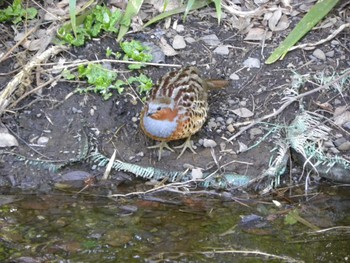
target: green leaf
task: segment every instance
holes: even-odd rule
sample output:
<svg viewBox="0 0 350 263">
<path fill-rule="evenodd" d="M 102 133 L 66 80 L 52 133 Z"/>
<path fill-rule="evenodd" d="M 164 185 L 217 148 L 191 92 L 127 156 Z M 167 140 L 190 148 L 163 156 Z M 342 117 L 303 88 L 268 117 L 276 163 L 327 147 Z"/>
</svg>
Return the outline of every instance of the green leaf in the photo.
<svg viewBox="0 0 350 263">
<path fill-rule="evenodd" d="M 216 11 L 218 22 L 219 25 L 221 20 L 222 15 L 221 2 L 221 0 L 213 0 L 213 1 L 215 5 Z"/>
<path fill-rule="evenodd" d="M 193 4 L 194 4 L 195 0 L 188 0 L 185 10 L 183 18 L 183 21 L 184 23 L 189 12 L 192 8 Z"/>
<path fill-rule="evenodd" d="M 71 72 L 70 70 L 64 70 L 62 73 L 62 75 L 65 79 L 70 80 L 75 79 L 76 76 L 72 73 Z"/>
<path fill-rule="evenodd" d="M 182 6 L 183 7 L 176 8 L 172 10 L 164 12 L 160 14 L 153 18 L 149 21 L 143 26 L 144 28 L 150 25 L 163 19 L 171 16 L 176 14 L 183 13 L 186 9 L 186 7 Z M 191 10 L 194 10 L 199 9 L 209 4 L 210 2 L 207 0 L 196 0 L 191 8 Z"/>
<path fill-rule="evenodd" d="M 69 0 L 69 11 L 71 23 L 72 29 L 75 37 L 77 37 L 76 22 L 76 0 Z"/>
<path fill-rule="evenodd" d="M 131 19 L 137 15 L 143 3 L 143 0 L 129 0 L 124 14 L 121 20 L 120 25 L 119 33 L 117 39 L 117 40 L 119 43 L 129 29 L 131 23 Z"/>
<path fill-rule="evenodd" d="M 153 81 L 150 78 L 143 74 L 138 75 L 140 76 L 135 77 L 131 77 L 127 80 L 129 84 L 133 84 L 135 82 L 139 83 L 138 87 L 139 91 L 139 93 L 147 92 L 150 91 L 153 85 Z"/>
<path fill-rule="evenodd" d="M 326 16 L 329 12 L 340 0 L 321 0 L 316 3 L 302 19 L 287 37 L 279 46 L 270 56 L 265 63 L 267 64 L 271 64 L 275 62 L 279 59 L 283 59 L 283 58 L 288 52 L 291 47 L 292 47 L 308 32 L 322 19 Z"/>
<path fill-rule="evenodd" d="M 144 46 L 138 41 L 133 40 L 129 42 L 126 41 L 121 43 L 120 44 L 121 48 L 122 48 L 126 55 L 123 60 L 127 60 L 130 58 L 135 61 L 144 62 L 148 62 L 152 61 L 153 57 L 149 52 L 149 48 L 145 46 Z M 139 68 L 142 66 L 139 64 L 135 64 L 131 66 L 134 67 Z"/>
<path fill-rule="evenodd" d="M 289 225 L 293 225 L 297 223 L 298 222 L 297 217 L 299 217 L 299 214 L 297 210 L 296 209 L 291 211 L 286 215 L 284 220 L 285 224 Z"/>
</svg>

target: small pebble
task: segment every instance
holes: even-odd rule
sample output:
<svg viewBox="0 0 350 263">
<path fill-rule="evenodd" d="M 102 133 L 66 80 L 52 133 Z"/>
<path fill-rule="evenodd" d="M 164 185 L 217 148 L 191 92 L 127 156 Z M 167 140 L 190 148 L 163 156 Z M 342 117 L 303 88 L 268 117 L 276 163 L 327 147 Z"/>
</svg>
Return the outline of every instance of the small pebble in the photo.
<svg viewBox="0 0 350 263">
<path fill-rule="evenodd" d="M 226 124 L 229 125 L 233 123 L 233 118 L 231 117 L 226 120 Z"/>
<path fill-rule="evenodd" d="M 253 139 L 258 135 L 262 134 L 264 132 L 259 128 L 253 128 L 249 130 L 250 138 Z"/>
<path fill-rule="evenodd" d="M 190 164 L 186 163 L 184 163 L 183 166 L 184 169 L 194 169 L 194 166 Z"/>
<path fill-rule="evenodd" d="M 193 38 L 191 37 L 186 37 L 185 40 L 187 43 L 191 44 L 197 41 Z"/>
<path fill-rule="evenodd" d="M 232 133 L 236 130 L 235 129 L 232 124 L 230 124 L 227 126 L 227 130 L 231 133 Z"/>
<path fill-rule="evenodd" d="M 218 38 L 215 34 L 210 34 L 212 35 L 208 35 L 204 36 L 201 38 L 205 43 L 206 44 L 210 46 L 216 46 L 220 44 L 220 40 Z"/>
<path fill-rule="evenodd" d="M 334 145 L 332 141 L 325 141 L 323 145 L 325 146 L 323 147 L 329 148 L 334 147 Z"/>
<path fill-rule="evenodd" d="M 136 156 L 143 157 L 144 157 L 144 152 L 140 151 L 142 152 L 137 153 Z"/>
<path fill-rule="evenodd" d="M 240 106 L 245 107 L 247 104 L 247 102 L 245 101 L 240 101 L 239 104 Z"/>
<path fill-rule="evenodd" d="M 343 127 L 344 128 L 350 130 L 350 122 L 347 122 L 342 125 Z"/>
<path fill-rule="evenodd" d="M 330 150 L 331 153 L 335 154 L 339 154 L 340 152 L 337 148 L 333 147 L 331 147 Z"/>
<path fill-rule="evenodd" d="M 214 140 L 210 139 L 204 139 L 203 142 L 203 146 L 206 148 L 213 148 L 217 146 L 217 144 Z"/>
<path fill-rule="evenodd" d="M 174 38 L 172 45 L 173 48 L 176 49 L 183 49 L 187 46 L 186 45 L 185 41 L 183 37 L 179 35 L 176 35 Z"/>
<path fill-rule="evenodd" d="M 260 68 L 260 60 L 256 58 L 252 58 L 250 57 L 244 61 L 243 64 L 245 67 L 250 68 Z"/>
<path fill-rule="evenodd" d="M 343 143 L 337 147 L 339 151 L 345 152 L 346 151 L 350 150 L 350 142 L 348 141 L 347 141 Z"/>
<path fill-rule="evenodd" d="M 219 117 L 216 118 L 216 121 L 219 122 L 223 122 L 225 120 L 223 118 L 219 116 Z"/>
<path fill-rule="evenodd" d="M 216 132 L 217 133 L 219 134 L 223 132 L 222 131 L 221 129 L 217 129 Z"/>
<path fill-rule="evenodd" d="M 348 141 L 343 137 L 341 137 L 339 138 L 334 141 L 334 145 L 337 147 L 338 147 L 342 144 Z"/>
<path fill-rule="evenodd" d="M 320 60 L 326 60 L 326 56 L 324 52 L 322 50 L 318 49 L 316 49 L 315 51 L 314 49 L 313 56 Z"/>
<path fill-rule="evenodd" d="M 42 136 L 43 137 L 39 137 L 37 141 L 37 144 L 40 145 L 44 146 L 48 143 L 49 139 L 48 137 Z"/>
<path fill-rule="evenodd" d="M 221 55 L 228 55 L 229 53 L 229 51 L 228 46 L 224 45 L 220 46 L 217 46 L 219 47 L 215 48 L 213 52 L 216 54 Z"/>
<path fill-rule="evenodd" d="M 131 121 L 132 119 L 132 122 L 137 122 L 138 118 L 137 120 L 137 117 L 132 117 Z"/>
<path fill-rule="evenodd" d="M 208 125 L 209 129 L 214 129 L 218 126 L 216 122 L 214 121 L 209 121 Z"/>
<path fill-rule="evenodd" d="M 184 31 L 184 25 L 177 25 L 176 27 L 176 31 L 179 33 Z"/>
<path fill-rule="evenodd" d="M 232 80 L 238 80 L 241 78 L 235 73 L 233 73 L 228 77 Z"/>
<path fill-rule="evenodd" d="M 324 54 L 328 57 L 334 57 L 335 52 L 334 51 L 334 50 L 327 52 Z"/>
<path fill-rule="evenodd" d="M 220 150 L 223 151 L 226 149 L 226 143 L 224 142 L 222 142 L 218 145 L 220 146 Z"/>
<path fill-rule="evenodd" d="M 200 139 L 199 138 L 198 143 L 200 146 L 203 145 L 203 139 Z"/>
</svg>

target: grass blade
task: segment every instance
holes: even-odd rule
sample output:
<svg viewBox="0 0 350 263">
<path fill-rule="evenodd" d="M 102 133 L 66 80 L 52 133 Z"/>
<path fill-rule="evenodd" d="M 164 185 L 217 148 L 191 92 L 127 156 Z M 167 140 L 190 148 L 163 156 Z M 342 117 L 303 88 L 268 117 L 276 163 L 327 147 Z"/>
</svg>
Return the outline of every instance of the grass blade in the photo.
<svg viewBox="0 0 350 263">
<path fill-rule="evenodd" d="M 143 0 L 129 0 L 125 12 L 122 19 L 120 23 L 120 27 L 117 39 L 117 40 L 119 43 L 129 29 L 131 23 L 131 19 L 138 14 L 139 11 L 143 3 Z"/>
<path fill-rule="evenodd" d="M 338 0 L 321 0 L 316 3 L 302 19 L 287 37 L 279 46 L 270 56 L 265 63 L 267 64 L 271 64 L 275 62 L 279 59 L 283 59 L 283 58 L 288 52 L 291 47 L 296 43 L 308 32 L 323 18 L 327 15 L 332 8 L 340 1 Z"/>
<path fill-rule="evenodd" d="M 186 6 L 182 6 L 169 11 L 164 12 L 156 16 L 149 21 L 143 26 L 146 27 L 161 20 L 176 14 L 182 13 L 186 10 Z M 196 0 L 192 6 L 190 11 L 193 10 L 199 9 L 209 4 L 211 2 L 207 0 Z"/>
<path fill-rule="evenodd" d="M 77 37 L 76 30 L 76 0 L 69 0 L 69 11 L 71 23 L 72 29 L 75 37 Z"/>
</svg>

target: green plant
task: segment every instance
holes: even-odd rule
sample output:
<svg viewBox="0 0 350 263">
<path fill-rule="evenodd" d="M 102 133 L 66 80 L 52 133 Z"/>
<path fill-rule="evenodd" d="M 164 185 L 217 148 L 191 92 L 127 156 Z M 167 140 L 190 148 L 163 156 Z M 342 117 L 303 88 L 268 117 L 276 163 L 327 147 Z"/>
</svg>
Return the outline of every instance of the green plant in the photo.
<svg viewBox="0 0 350 263">
<path fill-rule="evenodd" d="M 78 25 L 75 29 L 75 33 L 73 32 L 73 28 L 71 23 L 67 24 L 59 29 L 57 34 L 60 39 L 64 42 L 76 46 L 80 46 L 84 44 L 86 39 L 98 36 L 102 32 L 111 32 L 115 33 L 118 32 L 118 24 L 122 17 L 122 13 L 118 8 L 116 11 L 112 12 L 105 6 L 96 5 L 93 9 L 77 18 L 77 23 Z"/>
<path fill-rule="evenodd" d="M 12 21 L 15 25 L 16 24 L 20 22 L 24 19 L 31 19 L 35 18 L 38 12 L 34 7 L 24 9 L 22 6 L 22 1 L 20 0 L 14 0 L 12 5 L 7 7 L 6 9 L 0 10 L 0 22 L 8 21 Z"/>
<path fill-rule="evenodd" d="M 143 45 L 138 41 L 133 40 L 129 42 L 126 41 L 121 43 L 120 45 L 122 49 L 125 53 L 125 55 L 122 60 L 127 60 L 132 59 L 133 61 L 142 62 L 148 62 L 152 61 L 153 57 L 149 52 L 149 48 Z M 128 65 L 129 69 L 139 69 L 144 65 L 140 64 L 130 64 L 132 65 Z"/>
</svg>

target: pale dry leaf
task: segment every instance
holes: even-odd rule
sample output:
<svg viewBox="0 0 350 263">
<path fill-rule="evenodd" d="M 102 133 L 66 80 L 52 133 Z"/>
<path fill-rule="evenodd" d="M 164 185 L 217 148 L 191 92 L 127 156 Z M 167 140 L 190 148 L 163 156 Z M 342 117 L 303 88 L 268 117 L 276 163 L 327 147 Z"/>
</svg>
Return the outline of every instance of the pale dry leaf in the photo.
<svg viewBox="0 0 350 263">
<path fill-rule="evenodd" d="M 270 30 L 275 31 L 277 30 L 275 30 L 280 19 L 282 15 L 282 12 L 281 8 L 278 8 L 277 10 L 273 12 L 272 16 L 270 17 L 268 21 L 268 25 L 270 29 Z"/>
<path fill-rule="evenodd" d="M 318 101 L 314 103 L 320 108 L 331 112 L 332 110 L 333 112 L 333 108 L 332 105 L 328 102 L 322 103 Z"/>
<path fill-rule="evenodd" d="M 341 126 L 346 123 L 350 121 L 350 111 L 348 111 L 346 110 L 346 106 L 340 106 L 342 107 L 337 107 L 334 112 L 334 120 L 335 124 Z"/>
<path fill-rule="evenodd" d="M 248 118 L 254 115 L 255 114 L 248 109 L 244 107 L 240 108 L 234 110 L 231 110 L 231 112 L 232 112 L 238 116 L 244 118 Z"/>
<path fill-rule="evenodd" d="M 238 140 L 239 148 L 238 153 L 242 153 L 246 151 L 248 149 L 247 145 L 239 141 Z"/>
<path fill-rule="evenodd" d="M 169 45 L 164 37 L 161 37 L 160 40 L 159 45 L 163 52 L 166 56 L 174 56 L 178 54 L 179 53 L 175 51 L 171 46 L 172 45 Z"/>
<path fill-rule="evenodd" d="M 65 9 L 64 9 L 57 7 L 48 7 L 46 10 L 44 17 L 44 21 L 56 21 L 61 19 L 61 17 L 67 16 L 69 12 L 67 8 Z"/>
<path fill-rule="evenodd" d="M 271 39 L 272 35 L 272 32 L 268 31 L 267 33 L 263 28 L 250 28 L 244 40 L 249 41 L 261 41 L 265 39 Z"/>
<path fill-rule="evenodd" d="M 8 131 L 5 127 L 1 127 L 0 130 L 0 148 L 1 148 L 9 147 L 18 146 L 18 142 L 16 138 L 11 134 Z"/>
</svg>

